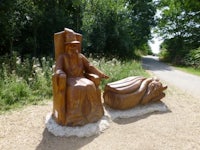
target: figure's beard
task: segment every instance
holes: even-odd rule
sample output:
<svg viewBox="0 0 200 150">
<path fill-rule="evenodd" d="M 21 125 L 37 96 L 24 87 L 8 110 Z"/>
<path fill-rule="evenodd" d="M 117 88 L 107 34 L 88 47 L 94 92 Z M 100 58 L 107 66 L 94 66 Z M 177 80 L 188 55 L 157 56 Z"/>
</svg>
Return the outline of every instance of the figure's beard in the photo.
<svg viewBox="0 0 200 150">
<path fill-rule="evenodd" d="M 78 53 L 76 52 L 70 52 L 72 53 L 68 53 L 68 55 L 71 59 L 75 59 L 75 61 L 78 57 Z"/>
</svg>

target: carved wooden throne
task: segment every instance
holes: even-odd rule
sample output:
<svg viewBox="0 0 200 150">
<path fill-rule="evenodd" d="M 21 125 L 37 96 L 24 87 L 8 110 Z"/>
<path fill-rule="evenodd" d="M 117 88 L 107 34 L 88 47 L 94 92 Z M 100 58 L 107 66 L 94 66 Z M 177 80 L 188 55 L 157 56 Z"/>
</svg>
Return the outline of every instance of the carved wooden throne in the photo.
<svg viewBox="0 0 200 150">
<path fill-rule="evenodd" d="M 58 124 L 63 125 L 68 125 L 66 122 L 66 118 L 68 117 L 66 114 L 67 104 L 67 100 L 66 91 L 67 87 L 66 82 L 67 81 L 66 77 L 60 76 L 57 74 L 56 73 L 54 68 L 54 72 L 52 77 L 53 89 L 53 117 Z M 64 53 L 65 44 L 64 46 L 65 39 L 65 31 L 63 31 L 54 34 L 54 38 L 55 56 L 56 61 L 60 55 Z M 85 74 L 85 77 L 92 81 L 95 84 L 97 93 L 98 95 L 99 101 L 101 101 L 101 92 L 99 88 L 98 87 L 100 83 L 100 79 L 97 75 L 93 74 Z M 82 43 L 82 35 L 78 33 L 75 33 L 76 37 L 76 40 Z M 81 52 L 81 45 L 80 43 L 79 52 Z M 71 30 L 67 28 L 66 28 L 63 30 Z M 83 124 L 90 123 L 88 122 L 87 122 Z M 101 117 L 102 115 L 103 117 L 103 112 L 102 113 Z M 77 125 L 73 125 L 71 126 L 75 126 Z M 102 109 L 103 110 L 103 106 Z"/>
</svg>

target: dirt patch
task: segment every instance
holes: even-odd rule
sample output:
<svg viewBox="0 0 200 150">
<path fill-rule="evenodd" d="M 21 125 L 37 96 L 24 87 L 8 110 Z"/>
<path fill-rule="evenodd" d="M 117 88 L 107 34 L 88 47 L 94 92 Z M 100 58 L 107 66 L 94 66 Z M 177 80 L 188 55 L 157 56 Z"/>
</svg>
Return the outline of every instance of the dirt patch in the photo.
<svg viewBox="0 0 200 150">
<path fill-rule="evenodd" d="M 66 149 L 74 150 L 78 149 L 85 150 L 91 149 L 94 150 L 109 150 L 113 149 L 116 150 L 143 149 L 141 150 L 150 149 L 156 149 L 163 150 L 168 149 L 172 150 L 179 149 L 183 150 L 200 149 L 200 108 L 200 101 L 170 86 L 169 87 L 166 93 L 166 97 L 162 101 L 169 109 L 169 111 L 164 113 L 153 113 L 137 117 L 126 119 L 118 119 L 111 123 L 109 129 L 105 130 L 105 132 L 101 134 L 86 138 L 70 137 L 56 137 L 47 131 L 44 124 L 46 115 L 52 111 L 52 102 L 48 102 L 43 105 L 33 106 L 29 106 L 23 109 L 24 110 L 14 111 L 0 116 L 0 150 L 20 150 L 25 149 L 30 150 L 34 149 L 41 150 L 61 150 Z"/>
</svg>

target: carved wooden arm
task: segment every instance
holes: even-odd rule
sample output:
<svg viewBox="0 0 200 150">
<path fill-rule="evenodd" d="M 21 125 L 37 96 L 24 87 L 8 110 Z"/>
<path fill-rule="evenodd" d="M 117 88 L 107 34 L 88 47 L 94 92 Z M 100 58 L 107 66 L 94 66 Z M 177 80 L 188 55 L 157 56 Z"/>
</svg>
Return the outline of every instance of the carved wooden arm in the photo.
<svg viewBox="0 0 200 150">
<path fill-rule="evenodd" d="M 67 79 L 66 78 L 66 74 L 61 73 L 63 74 L 54 73 L 52 77 L 53 83 L 53 115 L 55 119 L 56 119 L 59 124 L 64 125 L 65 125 L 66 115 L 65 110 L 66 112 L 65 105 L 66 102 L 65 101 L 66 83 Z"/>
<path fill-rule="evenodd" d="M 85 77 L 94 82 L 94 83 L 97 88 L 100 84 L 101 79 L 98 75 L 90 73 L 85 73 Z"/>
</svg>

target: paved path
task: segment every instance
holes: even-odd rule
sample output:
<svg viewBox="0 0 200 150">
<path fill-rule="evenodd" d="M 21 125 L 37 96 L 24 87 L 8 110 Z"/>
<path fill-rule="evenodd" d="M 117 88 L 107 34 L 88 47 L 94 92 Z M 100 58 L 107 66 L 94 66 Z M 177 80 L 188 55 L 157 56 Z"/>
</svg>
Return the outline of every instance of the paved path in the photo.
<svg viewBox="0 0 200 150">
<path fill-rule="evenodd" d="M 150 71 L 156 76 L 160 79 L 175 86 L 180 89 L 189 94 L 197 98 L 200 98 L 200 77 L 183 72 L 175 69 L 175 68 L 161 62 L 159 62 L 158 57 L 150 56 L 144 56 L 142 59 L 143 66 L 146 70 Z"/>
</svg>

